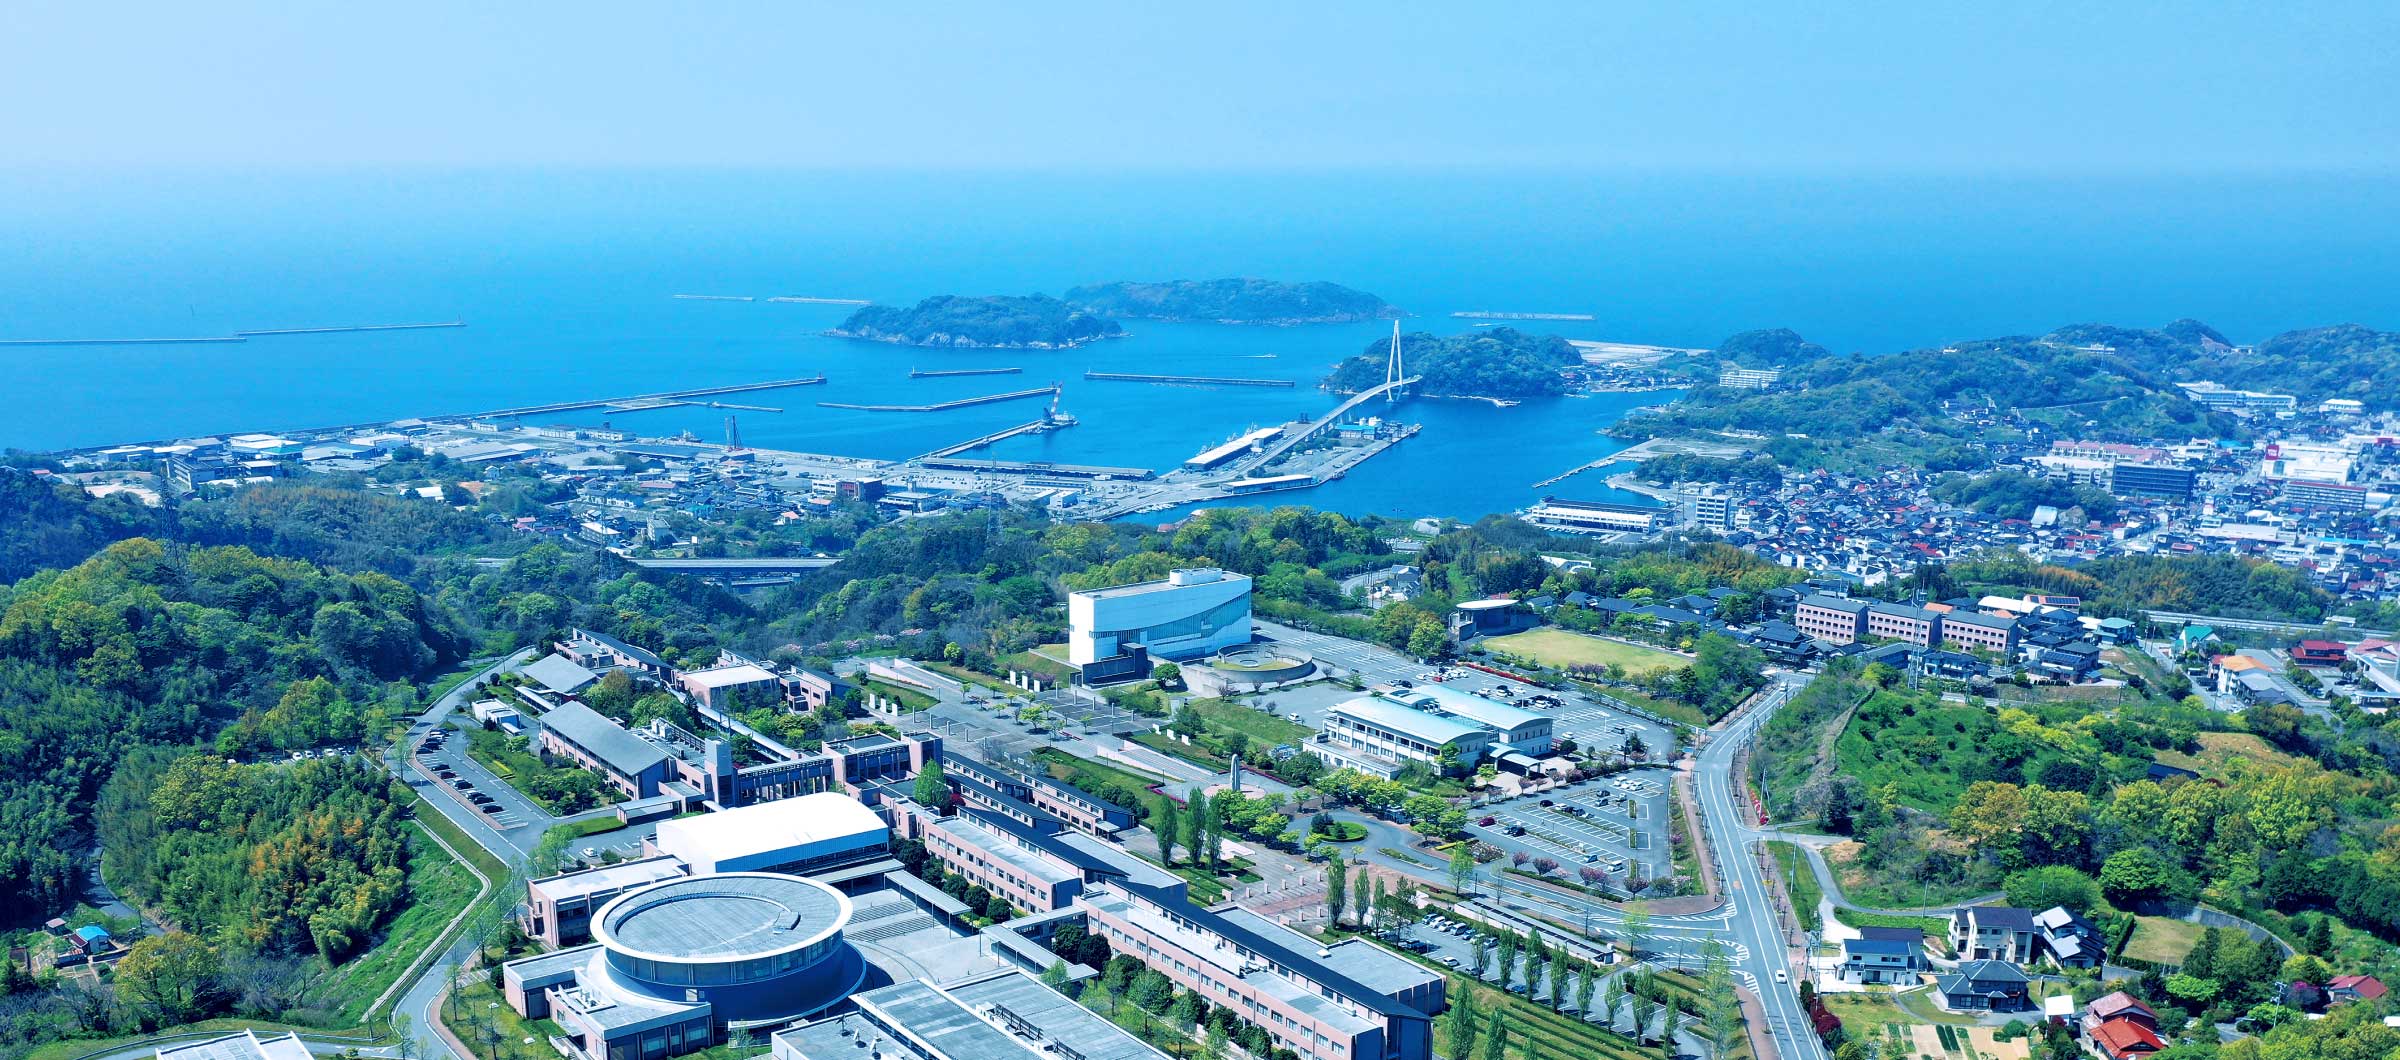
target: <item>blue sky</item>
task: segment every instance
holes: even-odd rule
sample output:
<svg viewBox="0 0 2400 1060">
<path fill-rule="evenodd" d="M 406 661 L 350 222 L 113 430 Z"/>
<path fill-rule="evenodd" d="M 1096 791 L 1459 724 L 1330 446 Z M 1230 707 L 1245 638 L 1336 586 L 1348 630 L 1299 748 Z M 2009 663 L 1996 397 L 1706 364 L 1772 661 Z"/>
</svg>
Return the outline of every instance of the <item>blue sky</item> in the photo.
<svg viewBox="0 0 2400 1060">
<path fill-rule="evenodd" d="M 2292 5 L 2135 3 L 1135 3 L 708 3 L 116 4 L 11 0 L 0 11 L 0 168 L 695 167 L 1107 170 L 1253 170 L 1411 167 L 1858 172 L 2171 172 L 2395 169 L 2400 151 L 2400 64 L 2390 60 L 2400 4 L 2338 1 Z"/>
</svg>

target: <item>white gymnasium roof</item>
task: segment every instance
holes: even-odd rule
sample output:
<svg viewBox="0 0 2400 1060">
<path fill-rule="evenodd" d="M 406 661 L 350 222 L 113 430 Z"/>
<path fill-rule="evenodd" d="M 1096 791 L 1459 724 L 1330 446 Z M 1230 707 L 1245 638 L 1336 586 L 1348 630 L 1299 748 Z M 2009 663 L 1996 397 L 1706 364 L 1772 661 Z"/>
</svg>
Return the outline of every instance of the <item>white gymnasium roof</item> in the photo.
<svg viewBox="0 0 2400 1060">
<path fill-rule="evenodd" d="M 660 822 L 657 843 L 660 849 L 696 863 L 718 863 L 759 853 L 888 831 L 884 821 L 856 799 L 841 792 L 823 792 Z"/>
</svg>

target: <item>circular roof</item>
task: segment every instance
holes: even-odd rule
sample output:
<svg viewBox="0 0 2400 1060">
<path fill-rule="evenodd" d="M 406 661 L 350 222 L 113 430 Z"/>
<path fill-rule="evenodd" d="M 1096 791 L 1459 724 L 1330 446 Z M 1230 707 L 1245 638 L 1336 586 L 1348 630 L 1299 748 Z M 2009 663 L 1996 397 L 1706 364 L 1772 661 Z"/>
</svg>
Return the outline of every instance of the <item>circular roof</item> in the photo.
<svg viewBox="0 0 2400 1060">
<path fill-rule="evenodd" d="M 753 958 L 809 946 L 839 931 L 851 917 L 851 902 L 839 892 L 816 880 L 773 873 L 732 873 L 666 881 L 621 895 L 602 908 L 592 921 L 593 937 L 610 949 L 635 956 L 668 961 Z"/>
</svg>

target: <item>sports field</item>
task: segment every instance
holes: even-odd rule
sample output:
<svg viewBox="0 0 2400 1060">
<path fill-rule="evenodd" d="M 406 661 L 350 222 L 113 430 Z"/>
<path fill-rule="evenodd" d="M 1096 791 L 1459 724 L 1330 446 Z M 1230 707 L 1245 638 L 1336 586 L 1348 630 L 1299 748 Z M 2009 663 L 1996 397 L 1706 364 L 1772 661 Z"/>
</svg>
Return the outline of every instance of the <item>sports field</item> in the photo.
<svg viewBox="0 0 2400 1060">
<path fill-rule="evenodd" d="M 1489 639 L 1483 642 L 1492 649 L 1551 666 L 1589 665 L 1602 666 L 1613 663 L 1623 666 L 1629 675 L 1687 666 L 1688 661 L 1677 655 L 1651 648 L 1593 637 L 1564 630 L 1546 628 Z"/>
</svg>

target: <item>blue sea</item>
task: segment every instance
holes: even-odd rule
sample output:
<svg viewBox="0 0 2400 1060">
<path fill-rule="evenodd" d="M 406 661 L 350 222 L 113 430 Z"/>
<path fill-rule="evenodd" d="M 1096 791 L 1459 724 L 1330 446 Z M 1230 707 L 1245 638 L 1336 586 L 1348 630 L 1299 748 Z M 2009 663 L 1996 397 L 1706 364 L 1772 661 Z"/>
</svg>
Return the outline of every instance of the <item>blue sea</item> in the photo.
<svg viewBox="0 0 2400 1060">
<path fill-rule="evenodd" d="M 2241 342 L 2328 322 L 2400 328 L 2400 181 L 2385 177 L 1964 179 L 1444 173 L 1234 175 L 587 173 L 0 175 L 0 338 L 191 336 L 259 329 L 464 319 L 464 329 L 280 337 L 216 346 L 0 348 L 8 399 L 0 447 L 51 449 L 222 432 L 348 423 L 825 373 L 827 386 L 728 397 L 784 411 L 735 413 L 747 444 L 897 459 L 1033 418 L 1036 401 L 922 415 L 816 409 L 814 402 L 921 403 L 1063 381 L 1077 428 L 1003 444 L 991 456 L 1165 468 L 1246 428 L 1320 413 L 1335 400 L 1311 385 L 1329 366 L 1388 335 L 1388 324 L 1275 329 L 1128 322 L 1131 337 L 1071 351 L 933 351 L 822 338 L 846 308 L 763 302 L 776 294 L 907 302 L 933 293 L 1058 293 L 1079 282 L 1242 275 L 1331 280 L 1373 291 L 1415 313 L 1410 329 L 1464 330 L 1453 310 L 1593 313 L 1594 322 L 1523 325 L 1574 336 L 1703 348 L 1738 330 L 1786 325 L 1833 349 L 1874 354 L 2094 320 L 2144 326 L 2195 315 Z M 1597 432 L 1664 393 L 1535 401 L 1514 409 L 1419 399 L 1395 410 L 1425 432 L 1328 487 L 1267 497 L 1361 513 L 1471 517 L 1535 500 L 1532 483 L 1619 448 Z M 1293 389 L 1198 389 L 1082 380 L 1085 369 L 1294 378 Z M 722 437 L 724 411 L 683 409 L 539 418 Z M 1022 366 L 1022 375 L 910 381 L 909 368 Z M 1588 476 L 1549 491 L 1604 498 L 1613 494 Z M 756 296 L 755 302 L 675 300 L 677 293 Z"/>
</svg>

